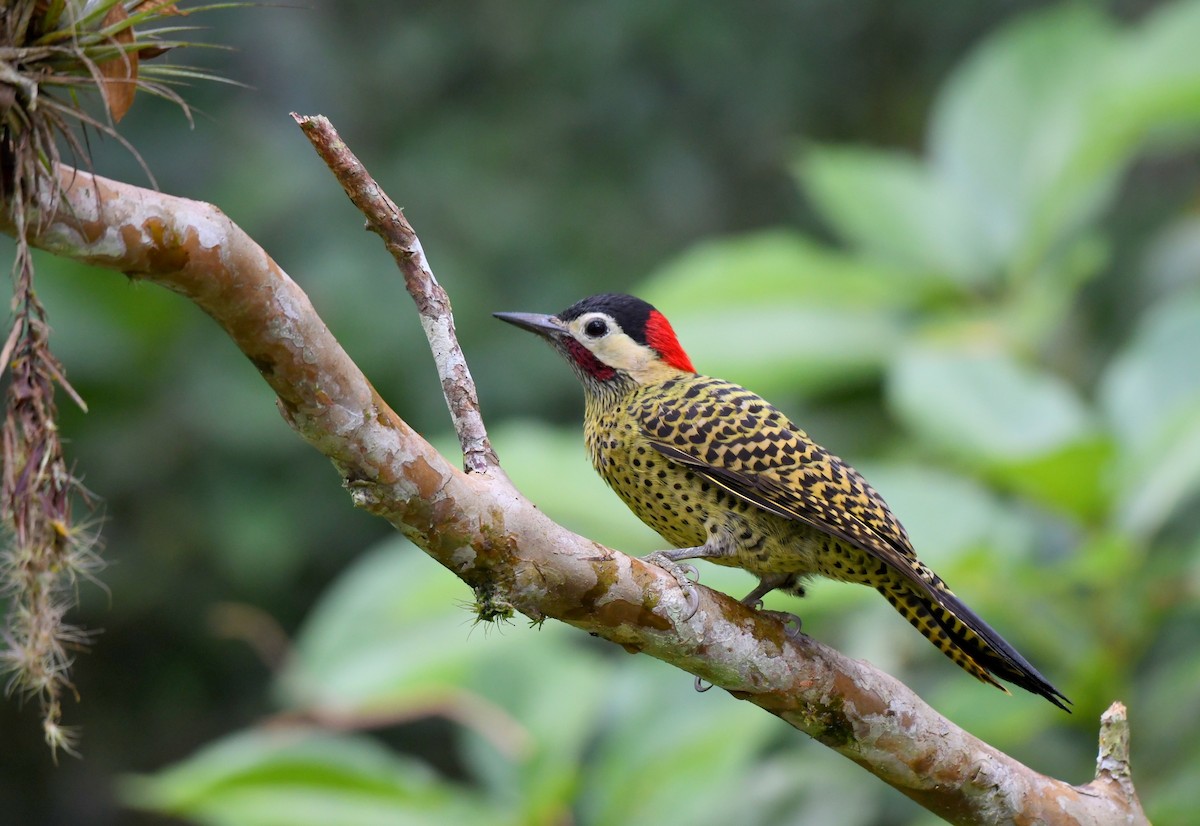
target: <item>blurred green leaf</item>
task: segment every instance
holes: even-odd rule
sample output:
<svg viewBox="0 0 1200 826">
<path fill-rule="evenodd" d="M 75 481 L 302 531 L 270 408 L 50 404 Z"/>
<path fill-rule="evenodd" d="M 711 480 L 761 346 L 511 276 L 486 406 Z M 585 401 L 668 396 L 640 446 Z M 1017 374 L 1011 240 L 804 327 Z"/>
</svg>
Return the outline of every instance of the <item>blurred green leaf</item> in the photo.
<svg viewBox="0 0 1200 826">
<path fill-rule="evenodd" d="M 1006 555 L 1020 555 L 1029 546 L 1029 536 L 1019 537 L 1019 525 L 990 491 L 975 480 L 945 471 L 918 464 L 868 463 L 859 468 L 870 482 L 885 498 L 908 532 L 922 559 L 942 572 L 966 551 L 983 547 L 997 549 L 1003 548 Z"/>
<path fill-rule="evenodd" d="M 1096 131 L 1106 128 L 1099 103 L 1108 83 L 1118 39 L 1114 25 L 1092 5 L 1067 4 L 1021 18 L 975 50 L 944 86 L 936 102 L 929 138 L 931 161 L 938 176 L 971 211 L 981 230 L 993 266 L 1021 272 L 1035 265 L 1041 255 L 1092 219 L 1110 196 L 1120 158 L 1087 151 Z"/>
<path fill-rule="evenodd" d="M 1150 242 L 1142 267 L 1145 285 L 1140 285 L 1146 293 L 1156 298 L 1178 292 L 1185 295 L 1188 290 L 1200 287 L 1200 215 L 1184 215 L 1161 230 Z"/>
<path fill-rule="evenodd" d="M 363 738 L 331 735 L 307 730 L 250 731 L 223 739 L 156 775 L 125 778 L 120 793 L 127 805 L 217 826 L 421 826 L 435 822 L 441 824 L 473 824 L 485 822 L 487 812 L 472 793 L 438 780 L 425 766 Z"/>
<path fill-rule="evenodd" d="M 148 377 L 156 377 L 172 354 L 179 341 L 202 325 L 183 298 L 153 285 L 101 276 L 91 266 L 54 257 L 47 253 L 35 252 L 36 268 L 48 275 L 38 279 L 37 292 L 53 323 L 52 344 L 57 355 L 68 368 L 73 384 L 114 383 L 119 387 L 143 393 L 148 392 L 145 382 Z M 0 238 L 0 254 L 4 253 L 9 237 Z"/>
<path fill-rule="evenodd" d="M 1115 452 L 1111 442 L 1098 432 L 1090 437 L 1070 443 L 1041 456 L 998 463 L 989 469 L 988 478 L 1000 486 L 1085 520 L 1094 520 L 1106 512 L 1111 500 L 1111 488 L 1108 472 Z"/>
<path fill-rule="evenodd" d="M 1193 45 L 1200 39 L 1200 8 L 1193 2 L 1164 5 L 1139 28 L 1122 32 L 1094 6 L 1069 3 L 1019 20 L 979 49 L 952 77 L 937 100 L 930 136 L 931 161 L 941 177 L 971 209 L 989 241 L 995 261 L 1018 273 L 1038 266 L 1039 260 L 1095 219 L 1112 199 L 1117 178 L 1148 138 L 1195 139 L 1195 127 L 1200 121 L 1200 60 Z"/>
<path fill-rule="evenodd" d="M 1200 490 L 1200 398 L 1195 404 L 1158 430 L 1158 440 L 1128 458 L 1121 470 L 1121 500 L 1117 515 L 1119 526 L 1137 535 L 1144 536 L 1154 533 Z"/>
<path fill-rule="evenodd" d="M 1109 132 L 1126 141 L 1111 148 L 1130 152 L 1132 143 L 1146 138 L 1172 140 L 1193 132 L 1200 119 L 1200 52 L 1195 47 L 1200 31 L 1200 4 L 1193 2 L 1165 3 L 1147 17 L 1141 26 L 1129 32 L 1118 54 L 1103 97 L 1108 116 Z"/>
<path fill-rule="evenodd" d="M 1072 389 L 1061 379 L 1020 362 L 1001 350 L 958 350 L 947 346 L 913 346 L 899 356 L 888 379 L 888 402 L 893 411 L 910 428 L 932 444 L 969 463 L 995 481 L 1034 498 L 1085 516 L 1094 514 L 1104 501 L 1101 472 L 1111 449 L 1093 424 L 1092 415 Z"/>
<path fill-rule="evenodd" d="M 495 800 L 507 803 L 513 825 L 561 823 L 576 797 L 583 777 L 585 751 L 593 744 L 602 727 L 602 711 L 607 702 L 615 664 L 596 651 L 577 646 L 548 645 L 536 632 L 525 635 L 525 644 L 486 658 L 467 686 L 519 719 L 530 739 L 519 753 L 502 754 L 493 738 L 482 737 L 476 728 L 461 730 L 462 758 Z M 579 643 L 583 632 L 568 632 Z"/>
<path fill-rule="evenodd" d="M 1197 356 L 1200 352 L 1200 290 L 1194 290 L 1173 296 L 1147 311 L 1141 319 L 1132 339 L 1110 363 L 1100 381 L 1098 395 L 1101 406 L 1124 451 L 1133 454 L 1160 440 L 1162 431 L 1200 399 L 1200 371 L 1197 367 Z"/>
<path fill-rule="evenodd" d="M 1154 747 L 1142 760 L 1144 779 L 1139 781 L 1139 796 L 1144 798 L 1148 815 L 1157 823 L 1188 823 L 1195 811 L 1197 792 L 1191 771 L 1180 771 L 1178 767 L 1200 765 L 1200 744 L 1194 736 L 1196 720 L 1200 720 L 1200 694 L 1193 689 L 1200 684 L 1200 658 L 1180 655 L 1184 652 L 1194 652 L 1200 643 L 1197 631 L 1199 627 L 1194 607 L 1177 622 L 1161 630 L 1162 646 L 1173 654 L 1150 663 L 1142 677 L 1141 706 L 1149 712 L 1155 709 L 1169 709 L 1167 714 L 1147 713 L 1141 736 Z"/>
<path fill-rule="evenodd" d="M 1071 388 L 1063 380 L 1018 361 L 1006 352 L 992 348 L 971 350 L 927 345 L 908 348 L 896 359 L 888 380 L 888 403 L 905 424 L 935 444 L 971 461 L 988 464 L 1007 463 L 1043 456 L 1091 438 L 1094 432 L 1089 412 Z"/>
<path fill-rule="evenodd" d="M 881 374 L 888 354 L 903 342 L 903 321 L 890 313 L 811 306 L 800 309 L 737 306 L 730 302 L 722 312 L 714 308 L 707 312 L 686 313 L 673 325 L 702 372 L 722 377 L 748 387 L 769 398 L 798 393 L 827 393 L 861 384 Z M 720 329 L 720 335 L 712 335 L 713 329 Z"/>
<path fill-rule="evenodd" d="M 323 595 L 301 628 L 288 663 L 276 682 L 285 706 L 343 712 L 362 712 L 383 707 L 393 711 L 415 704 L 424 705 L 460 685 L 483 653 L 512 643 L 514 635 L 496 634 L 484 641 L 484 633 L 470 634 L 473 616 L 467 607 L 472 596 L 468 587 L 404 539 L 396 538 L 367 553 Z"/>
<path fill-rule="evenodd" d="M 922 163 L 901 153 L 848 147 L 807 147 L 796 168 L 806 194 L 821 215 L 845 242 L 891 265 L 899 265 L 963 284 L 976 284 L 985 280 L 995 269 L 970 204 L 961 202 L 960 193 L 947 186 Z"/>
<path fill-rule="evenodd" d="M 675 670 L 651 663 L 647 668 L 623 669 L 607 687 L 611 705 L 579 800 L 584 822 L 592 826 L 615 826 L 636 823 L 684 823 L 706 826 L 742 821 L 747 803 L 739 791 L 755 764 L 753 757 L 777 728 L 775 719 L 748 704 L 730 702 L 718 692 L 700 695 L 692 692 L 687 678 Z"/>
<path fill-rule="evenodd" d="M 1011 289 L 981 314 L 987 321 L 1001 326 L 1015 350 L 1026 352 L 1052 352 L 1061 345 L 1061 335 L 1064 322 L 1077 304 L 1080 287 L 1103 271 L 1109 262 L 1111 253 L 1108 239 L 1099 232 L 1088 230 L 1058 251 L 1051 268 L 1044 272 L 1045 277 L 1023 280 L 1017 289 Z"/>
<path fill-rule="evenodd" d="M 888 267 L 828 249 L 794 232 L 771 231 L 700 244 L 649 277 L 638 293 L 663 309 L 700 372 L 726 377 L 769 397 L 800 391 L 819 392 L 852 385 L 879 374 L 890 352 L 897 346 L 905 330 L 903 311 L 920 305 L 943 290 L 934 280 L 902 267 Z"/>
<path fill-rule="evenodd" d="M 1143 535 L 1158 529 L 1200 486 L 1200 372 L 1195 361 L 1200 349 L 1200 291 L 1193 290 L 1160 303 L 1145 315 L 1128 345 L 1113 359 L 1101 380 L 1097 396 L 1121 447 L 1122 461 L 1117 473 L 1121 499 L 1118 517 L 1121 527 Z"/>
<path fill-rule="evenodd" d="M 892 264 L 879 263 L 831 249 L 796 231 L 773 229 L 698 243 L 652 273 L 643 283 L 643 293 L 673 310 L 726 305 L 731 298 L 751 304 L 793 303 L 801 307 L 806 302 L 845 308 L 867 307 L 885 309 L 914 307 L 940 288 L 936 280 L 923 273 Z"/>
<path fill-rule="evenodd" d="M 724 808 L 731 813 L 725 823 L 736 823 L 742 826 L 874 826 L 886 822 L 910 823 L 924 811 L 914 803 L 903 798 L 886 799 L 865 793 L 855 775 L 840 769 L 837 763 L 821 759 L 820 754 L 797 743 L 770 753 L 755 765 L 753 772 L 744 777 L 738 795 L 745 802 L 739 807 L 729 801 Z"/>
</svg>

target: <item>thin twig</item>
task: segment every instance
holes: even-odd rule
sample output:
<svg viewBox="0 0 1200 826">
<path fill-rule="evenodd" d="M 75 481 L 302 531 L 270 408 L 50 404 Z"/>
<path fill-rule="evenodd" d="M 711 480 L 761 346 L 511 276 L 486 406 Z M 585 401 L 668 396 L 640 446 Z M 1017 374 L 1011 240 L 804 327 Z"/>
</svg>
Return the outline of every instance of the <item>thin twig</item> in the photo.
<svg viewBox="0 0 1200 826">
<path fill-rule="evenodd" d="M 334 174 L 353 203 L 366 216 L 368 229 L 380 235 L 404 275 L 407 290 L 415 302 L 436 363 L 443 391 L 464 456 L 464 468 L 469 472 L 480 472 L 498 466 L 498 460 L 490 444 L 480 412 L 476 389 L 463 353 L 457 341 L 449 298 L 433 274 L 416 233 L 403 213 L 378 185 L 324 116 L 301 116 L 293 112 L 292 116 Z"/>
</svg>

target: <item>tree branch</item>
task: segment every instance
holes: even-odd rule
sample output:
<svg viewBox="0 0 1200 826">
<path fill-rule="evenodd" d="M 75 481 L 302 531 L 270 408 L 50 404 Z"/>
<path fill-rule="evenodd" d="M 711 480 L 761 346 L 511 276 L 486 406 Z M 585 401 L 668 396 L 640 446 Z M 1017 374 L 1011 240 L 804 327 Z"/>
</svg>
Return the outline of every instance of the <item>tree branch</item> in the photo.
<svg viewBox="0 0 1200 826">
<path fill-rule="evenodd" d="M 64 168 L 59 173 L 65 190 L 59 208 L 30 241 L 43 249 L 163 285 L 186 296 L 218 322 L 274 389 L 282 413 L 299 434 L 334 462 L 357 505 L 382 517 L 475 589 L 479 604 L 516 609 L 532 619 L 554 618 L 688 671 L 768 711 L 859 764 L 930 810 L 955 823 L 1146 824 L 1129 778 L 1123 709 L 1115 705 L 1105 717 L 1102 753 L 1096 781 L 1078 787 L 1041 775 L 956 727 L 892 677 L 802 635 L 792 640 L 779 623 L 722 594 L 700 587 L 700 608 L 690 617 L 675 579 L 661 569 L 576 535 L 553 523 L 518 492 L 500 469 L 487 442 L 469 374 L 455 342 L 448 301 L 431 292 L 436 286 L 412 229 L 354 160 L 340 149 L 332 153 L 354 199 L 383 204 L 398 235 L 384 238 L 397 256 L 430 337 L 470 473 L 459 472 L 391 410 L 333 338 L 299 287 L 242 230 L 211 205 L 169 196 Z M 1 229 L 13 232 L 7 211 Z"/>
<path fill-rule="evenodd" d="M 334 174 L 353 203 L 367 218 L 367 228 L 379 235 L 404 275 L 407 289 L 416 304 L 422 324 L 433 354 L 444 394 L 464 456 L 464 468 L 470 472 L 479 472 L 499 464 L 488 438 L 480 412 L 475 386 L 457 338 L 449 299 L 430 268 L 419 240 L 403 213 L 368 173 L 362 164 L 341 139 L 325 116 L 303 117 L 293 112 L 292 116 Z"/>
</svg>

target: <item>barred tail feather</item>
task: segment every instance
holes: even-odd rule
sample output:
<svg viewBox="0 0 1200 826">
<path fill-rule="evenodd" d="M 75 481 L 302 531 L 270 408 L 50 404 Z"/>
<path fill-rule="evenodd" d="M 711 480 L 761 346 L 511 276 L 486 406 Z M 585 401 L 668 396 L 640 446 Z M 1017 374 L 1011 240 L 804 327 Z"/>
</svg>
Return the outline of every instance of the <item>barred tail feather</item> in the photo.
<svg viewBox="0 0 1200 826">
<path fill-rule="evenodd" d="M 939 588 L 930 592 L 920 592 L 908 581 L 897 578 L 885 586 L 877 586 L 879 590 L 910 623 L 954 662 L 981 681 L 1005 690 L 996 678 L 1002 679 L 1042 697 L 1063 710 L 1070 712 L 1065 703 L 1071 703 L 1019 653 L 950 591 Z"/>
</svg>

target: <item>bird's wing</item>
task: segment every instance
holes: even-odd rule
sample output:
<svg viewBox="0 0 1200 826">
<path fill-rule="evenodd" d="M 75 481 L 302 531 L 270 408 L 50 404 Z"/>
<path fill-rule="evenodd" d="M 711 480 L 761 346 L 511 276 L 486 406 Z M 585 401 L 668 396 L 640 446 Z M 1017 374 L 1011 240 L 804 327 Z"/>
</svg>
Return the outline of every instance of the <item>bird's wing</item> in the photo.
<svg viewBox="0 0 1200 826">
<path fill-rule="evenodd" d="M 679 403 L 656 401 L 640 405 L 637 416 L 643 435 L 655 450 L 742 499 L 770 513 L 806 524 L 864 550 L 926 591 L 940 584 L 920 577 L 918 571 L 937 577 L 918 563 L 907 534 L 879 494 L 853 468 L 818 445 L 767 402 L 736 385 L 710 380 L 705 390 Z"/>
</svg>

